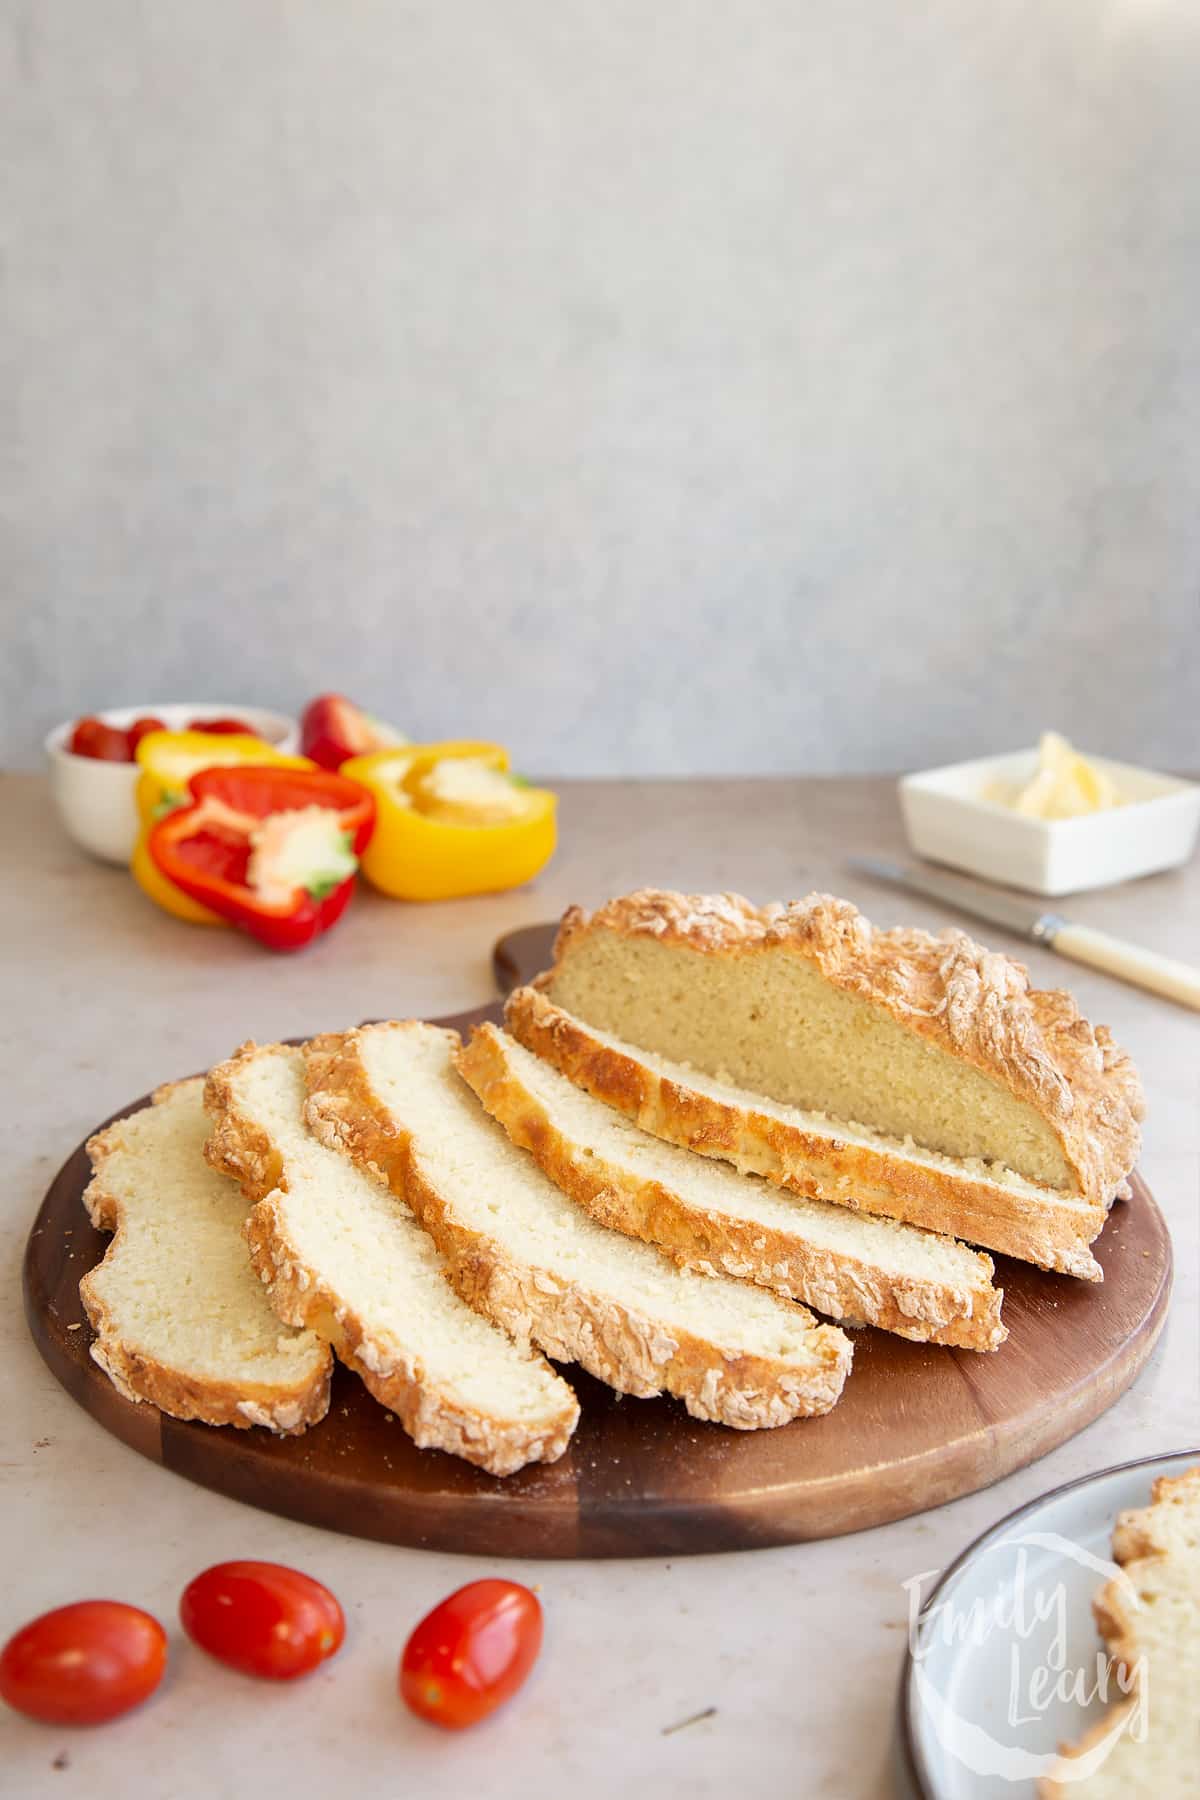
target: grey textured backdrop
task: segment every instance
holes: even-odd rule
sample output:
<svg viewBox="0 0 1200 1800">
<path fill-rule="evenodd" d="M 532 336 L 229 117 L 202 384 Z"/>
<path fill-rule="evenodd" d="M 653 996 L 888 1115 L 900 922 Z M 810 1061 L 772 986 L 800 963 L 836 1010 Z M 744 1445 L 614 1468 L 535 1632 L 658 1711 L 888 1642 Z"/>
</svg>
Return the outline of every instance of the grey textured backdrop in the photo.
<svg viewBox="0 0 1200 1800">
<path fill-rule="evenodd" d="M 289 704 L 338 683 L 418 734 L 493 733 L 511 740 L 525 767 L 566 772 L 889 768 L 1016 744 L 1051 722 L 1112 753 L 1195 767 L 1200 696 L 1200 20 L 1190 0 L 153 0 L 5 0 L 4 19 L 5 276 L 6 532 L 0 750 L 10 763 L 36 759 L 36 735 L 59 717 L 108 702 L 198 695 Z"/>
</svg>

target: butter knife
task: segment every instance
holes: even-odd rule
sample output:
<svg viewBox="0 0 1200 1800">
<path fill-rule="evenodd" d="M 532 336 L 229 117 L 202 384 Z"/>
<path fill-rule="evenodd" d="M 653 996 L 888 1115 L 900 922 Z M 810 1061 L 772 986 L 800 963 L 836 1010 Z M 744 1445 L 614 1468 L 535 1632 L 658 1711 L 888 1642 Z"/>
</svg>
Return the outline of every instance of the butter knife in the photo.
<svg viewBox="0 0 1200 1800">
<path fill-rule="evenodd" d="M 1053 912 L 1041 910 L 1018 897 L 939 870 L 913 867 L 883 859 L 864 857 L 850 859 L 850 866 L 859 874 L 916 893 L 1000 926 L 1065 957 L 1161 995 L 1193 1009 L 1200 1010 L 1200 969 L 1091 927 L 1076 924 Z"/>
</svg>

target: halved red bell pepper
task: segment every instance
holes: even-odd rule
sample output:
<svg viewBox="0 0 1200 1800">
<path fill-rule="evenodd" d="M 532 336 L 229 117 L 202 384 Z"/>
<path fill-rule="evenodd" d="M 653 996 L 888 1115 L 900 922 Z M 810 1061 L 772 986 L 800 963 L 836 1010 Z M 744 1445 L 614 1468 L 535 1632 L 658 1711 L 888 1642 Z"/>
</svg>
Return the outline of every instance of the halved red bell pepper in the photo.
<svg viewBox="0 0 1200 1800">
<path fill-rule="evenodd" d="M 331 772 L 264 765 L 232 765 L 204 769 L 189 777 L 190 803 L 168 813 L 153 826 L 147 839 L 150 856 L 161 872 L 194 900 L 276 951 L 301 949 L 336 922 L 350 901 L 360 856 L 375 825 L 374 797 L 360 784 Z"/>
</svg>

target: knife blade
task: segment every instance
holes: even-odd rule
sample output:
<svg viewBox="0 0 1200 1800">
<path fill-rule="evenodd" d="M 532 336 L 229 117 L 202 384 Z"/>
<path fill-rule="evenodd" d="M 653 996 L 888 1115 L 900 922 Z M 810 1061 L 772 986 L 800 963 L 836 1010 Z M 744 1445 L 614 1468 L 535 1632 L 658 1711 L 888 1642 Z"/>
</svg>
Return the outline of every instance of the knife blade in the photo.
<svg viewBox="0 0 1200 1800">
<path fill-rule="evenodd" d="M 1096 929 L 1071 922 L 1059 914 L 966 878 L 935 869 L 915 868 L 883 858 L 852 857 L 848 865 L 859 874 L 913 892 L 1002 927 L 1059 954 L 1200 1011 L 1200 969 Z"/>
<path fill-rule="evenodd" d="M 1016 895 L 987 888 L 974 881 L 936 869 L 916 868 L 887 859 L 870 857 L 851 857 L 848 865 L 858 873 L 940 901 L 954 909 L 964 910 L 1034 941 L 1052 942 L 1054 927 L 1063 922 L 1057 915 L 1042 910 Z"/>
</svg>

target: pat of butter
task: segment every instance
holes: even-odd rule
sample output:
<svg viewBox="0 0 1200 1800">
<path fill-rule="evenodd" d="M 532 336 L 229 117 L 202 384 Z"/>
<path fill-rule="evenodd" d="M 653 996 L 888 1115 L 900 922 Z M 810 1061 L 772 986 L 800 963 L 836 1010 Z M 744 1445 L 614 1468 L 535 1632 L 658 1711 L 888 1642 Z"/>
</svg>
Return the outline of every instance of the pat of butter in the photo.
<svg viewBox="0 0 1200 1800">
<path fill-rule="evenodd" d="M 1105 772 L 1074 749 L 1066 739 L 1054 732 L 1046 732 L 1040 738 L 1037 771 L 1024 786 L 1014 788 L 1010 783 L 992 783 L 985 797 L 1024 816 L 1046 820 L 1060 820 L 1080 817 L 1120 806 L 1125 803 L 1112 780 Z"/>
</svg>

